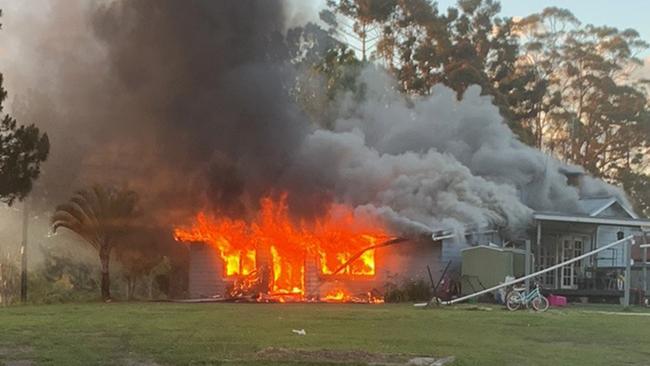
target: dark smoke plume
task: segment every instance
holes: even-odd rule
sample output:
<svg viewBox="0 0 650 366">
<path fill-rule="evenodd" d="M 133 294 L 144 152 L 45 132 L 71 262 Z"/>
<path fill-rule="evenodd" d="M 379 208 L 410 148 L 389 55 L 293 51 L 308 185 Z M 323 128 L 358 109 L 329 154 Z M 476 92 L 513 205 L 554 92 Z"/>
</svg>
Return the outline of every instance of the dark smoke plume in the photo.
<svg viewBox="0 0 650 366">
<path fill-rule="evenodd" d="M 95 33 L 105 43 L 111 74 L 129 98 L 124 114 L 143 117 L 137 128 L 155 137 L 155 148 L 164 168 L 202 175 L 198 189 L 209 194 L 208 202 L 229 214 L 243 214 L 242 199 L 254 204 L 260 196 L 268 193 L 288 165 L 305 133 L 305 126 L 295 106 L 290 102 L 284 81 L 291 80 L 282 33 L 284 25 L 284 11 L 282 2 L 253 0 L 237 1 L 211 1 L 140 0 L 116 2 L 98 7 L 92 19 Z"/>
<path fill-rule="evenodd" d="M 52 201 L 65 199 L 73 189 L 91 182 L 110 182 L 131 187 L 141 192 L 151 211 L 172 221 L 200 208 L 218 208 L 221 213 L 241 216 L 256 205 L 260 196 L 284 190 L 278 182 L 308 130 L 298 109 L 290 100 L 286 82 L 292 80 L 292 71 L 286 62 L 287 52 L 283 39 L 285 8 L 280 0 L 211 1 L 207 0 L 137 0 L 101 2 L 92 6 L 82 2 L 72 3 L 68 9 L 50 8 L 50 17 L 22 35 L 47 44 L 38 55 L 50 73 L 35 69 L 35 74 L 17 82 L 54 84 L 21 96 L 30 103 L 19 111 L 27 119 L 36 121 L 53 135 L 53 153 L 41 183 Z M 55 36 L 68 27 L 75 38 Z"/>
</svg>

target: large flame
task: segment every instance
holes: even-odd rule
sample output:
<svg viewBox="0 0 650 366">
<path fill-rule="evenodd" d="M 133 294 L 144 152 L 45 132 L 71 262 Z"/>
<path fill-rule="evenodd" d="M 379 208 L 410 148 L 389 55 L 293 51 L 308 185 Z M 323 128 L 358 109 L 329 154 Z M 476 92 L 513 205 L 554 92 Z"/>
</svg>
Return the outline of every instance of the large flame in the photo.
<svg viewBox="0 0 650 366">
<path fill-rule="evenodd" d="M 216 247 L 225 265 L 224 277 L 246 276 L 254 272 L 258 266 L 257 262 L 263 255 L 257 251 L 266 251 L 272 272 L 268 293 L 276 294 L 304 295 L 305 262 L 308 257 L 318 258 L 321 275 L 335 275 L 371 276 L 375 275 L 375 253 L 373 249 L 363 251 L 388 236 L 382 226 L 372 218 L 356 214 L 352 208 L 339 204 L 332 204 L 324 216 L 310 222 L 297 222 L 289 217 L 285 193 L 277 201 L 270 198 L 261 199 L 259 215 L 249 222 L 242 220 L 210 215 L 204 212 L 198 213 L 195 221 L 190 227 L 176 228 L 174 232 L 176 240 L 190 243 L 195 242 L 207 243 Z M 347 296 L 338 295 L 337 299 L 346 300 Z"/>
</svg>

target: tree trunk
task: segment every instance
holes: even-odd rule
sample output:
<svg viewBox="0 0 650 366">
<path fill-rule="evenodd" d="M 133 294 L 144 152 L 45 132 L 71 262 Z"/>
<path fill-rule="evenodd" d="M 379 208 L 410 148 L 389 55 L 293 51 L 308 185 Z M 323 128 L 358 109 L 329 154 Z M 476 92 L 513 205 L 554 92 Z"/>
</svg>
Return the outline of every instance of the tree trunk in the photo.
<svg viewBox="0 0 650 366">
<path fill-rule="evenodd" d="M 135 299 L 135 290 L 137 282 L 137 277 L 135 276 L 133 276 L 130 280 L 129 299 L 130 301 Z"/>
<path fill-rule="evenodd" d="M 135 277 L 129 275 L 125 277 L 127 283 L 126 285 L 127 289 L 126 294 L 127 292 L 127 300 L 130 301 L 134 299 L 135 282 Z"/>
<path fill-rule="evenodd" d="M 105 245 L 100 248 L 99 255 L 100 255 L 101 271 L 101 295 L 103 301 L 111 301 L 110 290 L 109 262 L 111 249 L 109 245 Z"/>
</svg>

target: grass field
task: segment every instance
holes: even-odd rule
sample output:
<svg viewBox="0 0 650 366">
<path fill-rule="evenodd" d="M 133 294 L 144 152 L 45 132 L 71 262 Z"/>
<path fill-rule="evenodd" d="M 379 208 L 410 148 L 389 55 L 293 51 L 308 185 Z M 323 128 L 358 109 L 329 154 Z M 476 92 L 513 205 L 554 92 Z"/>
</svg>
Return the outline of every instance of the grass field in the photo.
<svg viewBox="0 0 650 366">
<path fill-rule="evenodd" d="M 311 362 L 262 360 L 257 352 L 268 347 L 314 350 L 362 350 L 374 353 L 400 353 L 456 357 L 455 365 L 650 365 L 650 313 L 630 313 L 606 314 L 605 311 L 620 311 L 620 307 L 554 310 L 541 314 L 524 311 L 510 313 L 496 306 L 493 311 L 473 311 L 463 308 L 416 309 L 408 305 L 252 304 L 115 303 L 111 304 L 73 304 L 0 308 L 0 362 L 9 365 L 244 365 L 327 365 L 327 358 Z M 292 333 L 292 329 L 304 329 L 307 334 L 302 336 Z"/>
</svg>

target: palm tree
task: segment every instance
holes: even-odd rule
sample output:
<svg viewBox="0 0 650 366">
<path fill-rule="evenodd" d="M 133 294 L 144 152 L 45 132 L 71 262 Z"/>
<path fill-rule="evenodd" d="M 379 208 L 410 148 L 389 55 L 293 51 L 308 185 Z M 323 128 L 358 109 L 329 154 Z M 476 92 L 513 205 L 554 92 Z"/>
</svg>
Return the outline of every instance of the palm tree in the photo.
<svg viewBox="0 0 650 366">
<path fill-rule="evenodd" d="M 101 265 L 101 294 L 104 301 L 110 300 L 110 289 L 109 262 L 112 249 L 117 245 L 120 238 L 133 229 L 136 205 L 138 199 L 137 194 L 133 191 L 125 189 L 120 190 L 109 187 L 95 185 L 90 188 L 78 191 L 65 203 L 58 206 L 51 219 L 51 223 L 53 232 L 62 227 L 70 230 L 77 234 L 98 251 Z"/>
</svg>

